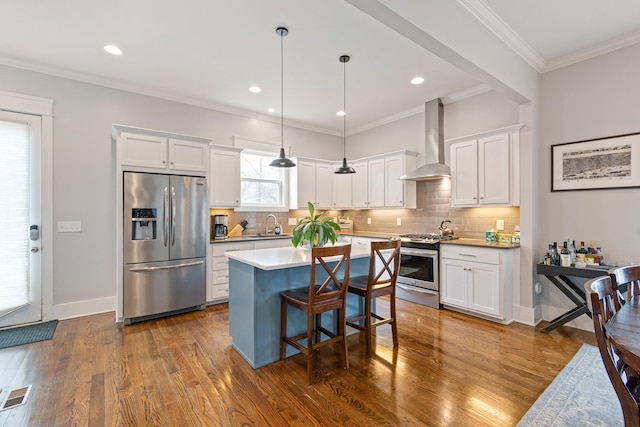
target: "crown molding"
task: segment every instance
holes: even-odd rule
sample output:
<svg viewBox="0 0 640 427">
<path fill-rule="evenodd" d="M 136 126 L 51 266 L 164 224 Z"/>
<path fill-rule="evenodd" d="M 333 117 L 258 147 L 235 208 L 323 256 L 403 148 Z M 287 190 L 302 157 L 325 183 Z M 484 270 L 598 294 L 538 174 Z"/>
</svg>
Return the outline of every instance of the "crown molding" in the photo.
<svg viewBox="0 0 640 427">
<path fill-rule="evenodd" d="M 467 11 L 477 19 L 499 38 L 503 42 L 508 46 L 530 65 L 540 73 L 546 64 L 543 58 L 530 46 L 496 14 L 481 0 L 457 0 Z"/>
<path fill-rule="evenodd" d="M 390 123 L 424 112 L 425 110 L 424 104 L 412 108 L 395 114 L 360 127 L 353 129 L 349 132 L 347 132 L 347 136 L 353 135 Z M 443 105 L 458 101 L 493 90 L 488 85 L 482 84 L 477 86 L 454 93 L 450 95 L 441 97 Z"/>
<path fill-rule="evenodd" d="M 589 59 L 623 48 L 627 47 L 640 42 L 640 31 L 637 31 L 590 47 L 579 51 L 550 60 L 545 65 L 542 71 L 543 73 L 551 71 L 577 63 Z"/>
<path fill-rule="evenodd" d="M 46 66 L 40 64 L 18 60 L 13 58 L 0 55 L 0 64 L 16 68 L 81 82 L 143 95 L 184 104 L 258 120 L 280 124 L 280 118 L 266 114 L 211 102 L 198 98 L 179 95 L 153 88 L 128 83 L 116 80 L 103 78 L 92 74 L 82 73 Z M 335 136 L 342 136 L 342 132 L 302 122 L 285 119 L 283 123 L 287 126 Z"/>
</svg>

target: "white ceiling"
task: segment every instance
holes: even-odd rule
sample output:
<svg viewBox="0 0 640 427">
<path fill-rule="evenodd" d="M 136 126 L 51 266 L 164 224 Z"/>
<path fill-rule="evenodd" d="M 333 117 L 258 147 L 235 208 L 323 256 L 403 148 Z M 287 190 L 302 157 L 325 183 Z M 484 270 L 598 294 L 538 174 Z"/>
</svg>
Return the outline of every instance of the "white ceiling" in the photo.
<svg viewBox="0 0 640 427">
<path fill-rule="evenodd" d="M 274 32 L 277 26 L 286 26 L 290 33 L 284 40 L 284 122 L 295 122 L 303 127 L 341 135 L 343 120 L 335 114 L 343 105 L 343 66 L 337 58 L 345 53 L 353 57 L 347 65 L 347 133 L 421 108 L 424 102 L 437 97 L 454 97 L 483 87 L 480 82 L 418 46 L 342 0 L 251 0 L 233 1 L 211 0 L 116 0 L 105 2 L 78 0 L 0 0 L 0 63 L 208 107 L 280 121 L 280 37 Z M 622 46 L 640 41 L 640 2 L 636 0 L 561 0 L 458 0 L 458 6 L 466 8 L 489 27 L 533 66 L 541 72 Z M 106 54 L 101 47 L 110 43 L 118 45 L 125 52 L 120 58 Z M 426 82 L 419 86 L 409 85 L 409 79 L 421 74 Z M 250 85 L 260 85 L 263 93 L 253 94 L 248 91 Z M 266 112 L 269 107 L 277 109 L 273 116 Z M 386 0 L 388 7 L 395 2 Z"/>
</svg>

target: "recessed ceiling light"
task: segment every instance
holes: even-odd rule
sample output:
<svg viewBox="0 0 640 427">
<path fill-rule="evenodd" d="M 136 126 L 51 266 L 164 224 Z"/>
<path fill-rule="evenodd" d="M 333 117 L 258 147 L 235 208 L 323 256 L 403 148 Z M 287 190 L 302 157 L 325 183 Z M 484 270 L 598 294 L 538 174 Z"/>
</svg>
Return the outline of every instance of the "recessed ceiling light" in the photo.
<svg viewBox="0 0 640 427">
<path fill-rule="evenodd" d="M 251 86 L 249 89 L 250 92 L 255 93 L 259 93 L 261 92 L 261 88 L 257 86 Z"/>
<path fill-rule="evenodd" d="M 420 84 L 424 82 L 424 78 L 417 76 L 419 77 L 414 77 L 411 81 L 412 84 L 416 85 Z"/>
<path fill-rule="evenodd" d="M 269 108 L 268 111 L 270 113 L 274 113 L 275 111 L 275 109 L 273 108 Z"/>
<path fill-rule="evenodd" d="M 337 112 L 336 115 L 341 116 L 345 116 L 346 114 L 346 112 L 342 110 L 341 110 Z"/>
<path fill-rule="evenodd" d="M 105 45 L 104 48 L 105 51 L 113 55 L 122 55 L 123 51 L 121 49 L 114 45 Z"/>
</svg>

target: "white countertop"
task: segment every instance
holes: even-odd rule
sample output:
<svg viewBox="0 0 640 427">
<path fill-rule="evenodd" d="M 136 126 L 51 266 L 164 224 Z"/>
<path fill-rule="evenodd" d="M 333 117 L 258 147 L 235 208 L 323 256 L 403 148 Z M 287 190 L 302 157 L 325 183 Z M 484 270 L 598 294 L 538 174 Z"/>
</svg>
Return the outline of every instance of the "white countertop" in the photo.
<svg viewBox="0 0 640 427">
<path fill-rule="evenodd" d="M 301 247 L 296 248 L 292 247 L 287 247 L 238 251 L 229 251 L 224 254 L 230 258 L 263 270 L 274 270 L 309 265 L 311 257 L 311 250 L 306 250 Z M 370 247 L 367 245 L 352 245 L 351 258 L 370 257 Z M 336 242 L 336 246 L 341 244 Z"/>
</svg>

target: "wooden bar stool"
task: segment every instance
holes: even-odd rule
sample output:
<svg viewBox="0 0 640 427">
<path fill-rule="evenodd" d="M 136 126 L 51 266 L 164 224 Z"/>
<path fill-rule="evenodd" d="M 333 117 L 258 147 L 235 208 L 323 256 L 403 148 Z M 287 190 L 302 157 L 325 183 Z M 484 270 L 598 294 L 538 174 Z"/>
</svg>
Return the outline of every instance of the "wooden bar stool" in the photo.
<svg viewBox="0 0 640 427">
<path fill-rule="evenodd" d="M 366 352 L 368 358 L 372 356 L 372 345 L 374 329 L 381 325 L 390 324 L 392 332 L 393 346 L 398 347 L 397 320 L 395 303 L 396 285 L 400 262 L 400 248 L 401 244 L 400 240 L 390 241 L 372 242 L 369 270 L 368 276 L 358 276 L 350 279 L 348 291 L 364 298 L 364 313 L 347 319 L 347 325 L 365 332 L 366 340 Z M 389 295 L 390 317 L 385 318 L 372 311 L 373 301 L 377 298 Z"/>
<path fill-rule="evenodd" d="M 348 360 L 346 334 L 346 291 L 349 281 L 350 257 L 351 245 L 343 245 L 330 247 L 312 248 L 310 283 L 308 287 L 298 288 L 281 292 L 280 360 L 285 360 L 287 343 L 307 356 L 307 369 L 309 384 L 313 383 L 313 367 L 316 350 L 329 344 L 341 343 L 342 362 L 344 369 L 348 369 Z M 287 309 L 289 305 L 307 314 L 307 331 L 294 336 L 287 336 Z M 331 331 L 322 326 L 322 312 L 337 311 L 336 332 Z M 334 267 L 330 266 L 337 260 L 326 258 L 339 257 Z M 306 345 L 300 344 L 301 340 L 306 340 Z M 330 338 L 322 341 L 322 335 Z"/>
</svg>

